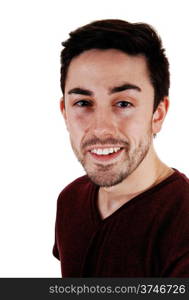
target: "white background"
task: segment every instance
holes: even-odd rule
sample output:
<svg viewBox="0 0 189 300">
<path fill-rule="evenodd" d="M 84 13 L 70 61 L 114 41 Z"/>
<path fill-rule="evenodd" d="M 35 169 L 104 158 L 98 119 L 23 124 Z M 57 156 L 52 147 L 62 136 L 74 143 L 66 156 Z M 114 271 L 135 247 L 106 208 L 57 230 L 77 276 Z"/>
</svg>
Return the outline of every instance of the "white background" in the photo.
<svg viewBox="0 0 189 300">
<path fill-rule="evenodd" d="M 59 100 L 61 96 L 61 91 L 59 85 L 59 57 L 61 49 L 61 42 L 68 38 L 68 33 L 76 28 L 94 20 L 106 18 L 119 18 L 134 22 L 147 22 L 154 26 L 162 38 L 171 66 L 171 85 L 170 96 L 171 106 L 162 131 L 157 137 L 155 142 L 157 151 L 161 159 L 169 165 L 178 169 L 189 176 L 188 162 L 189 144 L 188 140 L 189 82 L 189 23 L 187 1 L 166 1 L 124 0 L 108 1 L 70 0 L 65 1 L 51 0 L 23 1 L 5 0 L 0 2 L 0 153 L 0 277 L 61 277 L 60 266 L 58 260 L 52 256 L 52 248 L 54 241 L 54 227 L 56 208 L 56 200 L 59 193 L 69 182 L 85 173 L 72 152 L 63 120 L 59 110 Z"/>
</svg>

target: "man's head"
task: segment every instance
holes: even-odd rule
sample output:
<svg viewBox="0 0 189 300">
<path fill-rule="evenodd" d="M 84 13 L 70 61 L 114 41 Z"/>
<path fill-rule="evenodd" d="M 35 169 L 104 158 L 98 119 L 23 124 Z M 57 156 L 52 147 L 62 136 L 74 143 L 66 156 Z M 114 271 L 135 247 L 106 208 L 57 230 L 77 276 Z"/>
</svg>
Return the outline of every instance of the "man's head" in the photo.
<svg viewBox="0 0 189 300">
<path fill-rule="evenodd" d="M 169 75 L 169 64 L 162 47 L 162 43 L 160 38 L 152 27 L 144 23 L 131 23 L 121 20 L 112 19 L 108 20 L 104 20 L 96 21 L 79 28 L 76 30 L 70 33 L 70 38 L 61 44 L 65 47 L 61 53 L 61 84 L 62 92 L 64 93 L 68 69 L 72 59 L 85 51 L 91 49 L 115 49 L 120 50 L 129 55 L 134 56 L 141 54 L 145 57 L 148 68 L 149 76 L 154 89 L 154 111 L 164 96 L 168 96 L 170 82 Z"/>
<path fill-rule="evenodd" d="M 61 86 L 64 95 L 61 102 L 61 107 L 70 136 L 72 147 L 77 157 L 82 164 L 90 178 L 97 184 L 101 186 L 111 186 L 119 183 L 134 171 L 144 159 L 149 151 L 153 137 L 160 129 L 168 107 L 169 72 L 167 59 L 162 48 L 160 40 L 155 32 L 148 24 L 133 24 L 119 20 L 102 20 L 87 25 L 78 29 L 70 34 L 70 39 L 63 43 L 65 47 L 61 54 Z"/>
</svg>

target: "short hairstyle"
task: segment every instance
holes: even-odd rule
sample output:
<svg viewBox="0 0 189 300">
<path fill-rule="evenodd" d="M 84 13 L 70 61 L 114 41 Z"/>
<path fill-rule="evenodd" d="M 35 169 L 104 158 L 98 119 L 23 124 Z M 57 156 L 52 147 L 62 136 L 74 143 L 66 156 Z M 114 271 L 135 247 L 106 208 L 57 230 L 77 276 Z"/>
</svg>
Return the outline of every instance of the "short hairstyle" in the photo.
<svg viewBox="0 0 189 300">
<path fill-rule="evenodd" d="M 107 19 L 95 21 L 79 28 L 69 33 L 70 37 L 65 41 L 61 43 L 64 48 L 61 52 L 61 88 L 64 95 L 66 78 L 69 66 L 72 59 L 87 50 L 94 49 L 116 49 L 122 51 L 131 56 L 143 55 L 146 59 L 150 80 L 154 89 L 154 112 L 165 96 L 168 96 L 170 83 L 169 64 L 168 60 L 165 54 L 165 50 L 162 46 L 162 41 L 153 27 L 145 23 L 131 23 L 123 20 L 115 19 Z"/>
</svg>

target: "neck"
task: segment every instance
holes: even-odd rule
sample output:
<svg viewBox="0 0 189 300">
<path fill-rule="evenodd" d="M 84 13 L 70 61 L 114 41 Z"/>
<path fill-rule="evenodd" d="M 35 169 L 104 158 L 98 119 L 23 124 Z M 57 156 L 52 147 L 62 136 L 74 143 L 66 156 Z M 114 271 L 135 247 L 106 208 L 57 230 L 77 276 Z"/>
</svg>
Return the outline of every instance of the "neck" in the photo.
<svg viewBox="0 0 189 300">
<path fill-rule="evenodd" d="M 162 162 L 158 157 L 156 153 L 152 144 L 146 156 L 136 170 L 120 183 L 114 186 L 110 187 L 100 187 L 99 194 L 103 201 L 108 202 L 110 206 L 114 204 L 112 203 L 125 201 L 125 202 L 144 191 L 157 184 L 173 173 L 174 171 Z"/>
</svg>

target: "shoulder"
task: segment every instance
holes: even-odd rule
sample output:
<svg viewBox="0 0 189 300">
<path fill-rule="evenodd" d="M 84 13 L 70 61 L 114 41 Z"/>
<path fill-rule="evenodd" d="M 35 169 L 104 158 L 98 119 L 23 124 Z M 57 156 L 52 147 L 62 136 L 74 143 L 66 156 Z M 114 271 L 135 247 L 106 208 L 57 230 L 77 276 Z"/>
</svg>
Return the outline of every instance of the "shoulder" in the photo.
<svg viewBox="0 0 189 300">
<path fill-rule="evenodd" d="M 175 174 L 172 177 L 168 183 L 169 187 L 161 200 L 161 206 L 159 207 L 159 211 L 157 223 L 158 230 L 157 231 L 157 243 L 159 251 L 160 258 L 158 264 L 160 268 L 161 272 L 160 277 L 179 277 L 183 274 L 188 274 L 189 252 L 189 225 L 189 181 L 187 177 L 183 174 L 176 170 Z"/>
<path fill-rule="evenodd" d="M 182 173 L 177 170 L 175 170 L 175 176 L 172 178 L 174 179 L 172 184 L 171 187 L 170 185 L 173 198 L 181 199 L 181 198 L 186 200 L 186 203 L 189 207 L 189 180 L 186 175 Z"/>
<path fill-rule="evenodd" d="M 175 202 L 180 201 L 181 199 L 185 200 L 184 199 L 188 200 L 188 201 L 185 203 L 189 205 L 189 184 L 189 180 L 186 175 L 175 169 L 174 168 L 175 172 L 172 175 L 162 182 L 157 186 L 157 190 L 163 196 L 161 200 L 165 203 L 172 205 L 174 201 Z"/>
<path fill-rule="evenodd" d="M 176 177 L 180 182 L 181 183 L 184 185 L 188 186 L 189 189 L 189 179 L 185 174 L 181 172 L 176 169 L 174 169 L 175 171 Z"/>
<path fill-rule="evenodd" d="M 77 191 L 83 189 L 84 187 L 88 187 L 93 184 L 87 175 L 83 175 L 85 176 L 82 176 L 76 179 L 69 184 L 61 191 L 60 196 L 66 193 Z"/>
<path fill-rule="evenodd" d="M 189 181 L 187 177 L 176 169 L 175 172 L 169 177 L 153 188 L 153 189 L 146 201 L 144 209 L 148 210 L 148 213 L 154 216 L 154 225 L 160 235 L 166 237 L 169 233 L 172 239 L 175 237 L 174 232 L 180 231 L 181 227 L 189 233 Z"/>
<path fill-rule="evenodd" d="M 162 235 L 166 235 L 167 232 L 172 232 L 171 238 L 175 239 L 176 235 L 181 238 L 185 231 L 189 235 L 189 225 L 188 227 L 189 221 L 189 181 L 187 177 L 182 173 L 175 169 L 175 173 L 167 180 L 167 184 L 165 184 L 163 190 L 162 195 L 159 199 L 157 208 L 158 213 L 159 225 L 162 229 Z M 189 247 L 189 242 L 188 245 Z M 182 230 L 182 234 L 181 233 Z"/>
<path fill-rule="evenodd" d="M 79 198 L 88 193 L 88 192 L 94 185 L 94 184 L 87 175 L 85 175 L 76 179 L 66 186 L 60 193 L 58 197 L 58 205 L 62 203 L 62 200 L 63 202 L 66 197 L 66 199 L 70 198 L 75 198 L 75 196 L 79 197 Z"/>
</svg>

